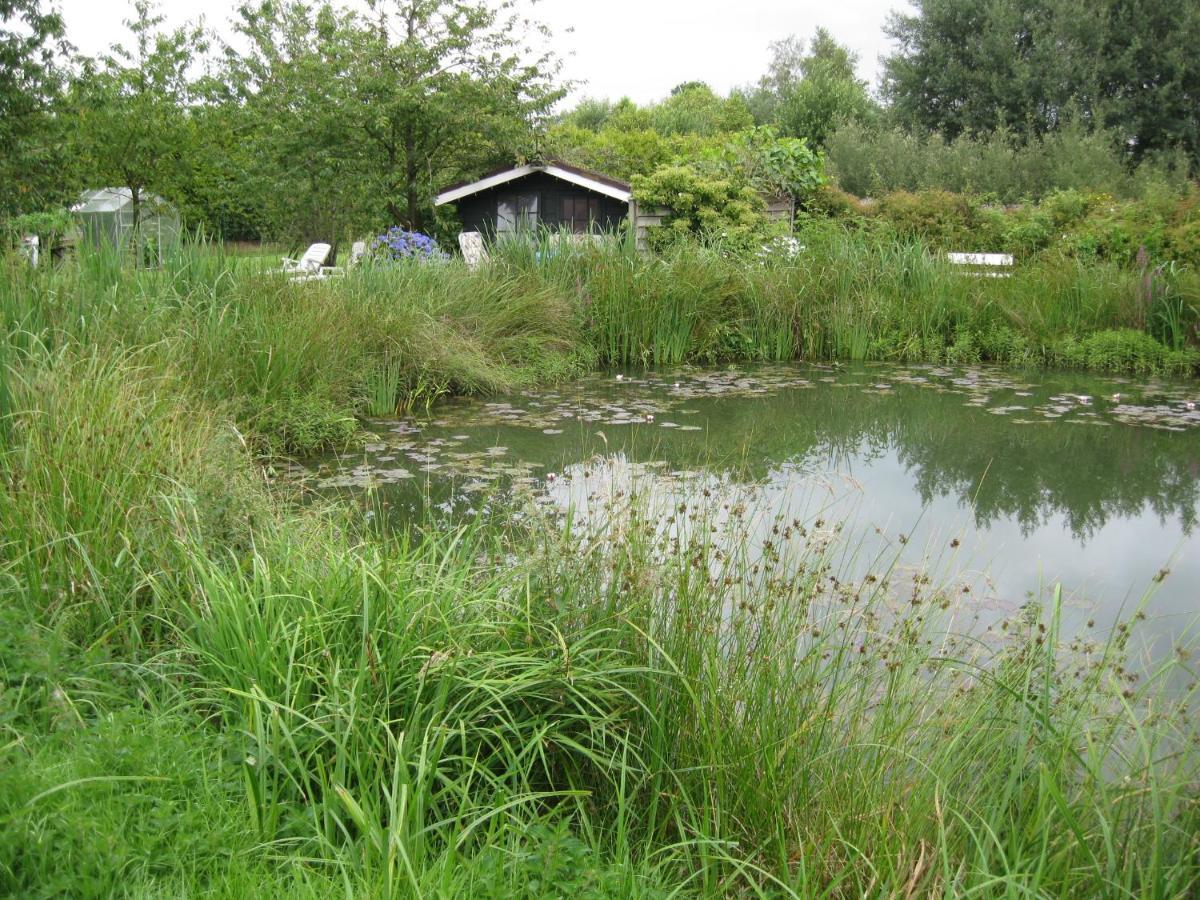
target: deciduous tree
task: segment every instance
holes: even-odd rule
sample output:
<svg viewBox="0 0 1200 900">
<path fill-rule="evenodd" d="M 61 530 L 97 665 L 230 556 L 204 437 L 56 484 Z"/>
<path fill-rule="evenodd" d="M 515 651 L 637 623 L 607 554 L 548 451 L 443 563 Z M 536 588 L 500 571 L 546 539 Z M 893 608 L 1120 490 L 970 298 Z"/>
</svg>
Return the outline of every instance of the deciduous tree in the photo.
<svg viewBox="0 0 1200 900">
<path fill-rule="evenodd" d="M 56 10 L 44 6 L 41 0 L 0 0 L 0 183 L 6 187 L 0 193 L 0 216 L 39 208 L 57 197 L 55 159 L 52 144 L 53 122 L 49 108 L 61 89 L 63 56 L 69 51 L 62 18 Z"/>
<path fill-rule="evenodd" d="M 95 65 L 88 61 L 73 82 L 70 99 L 74 114 L 73 146 L 90 178 L 103 186 L 128 188 L 133 202 L 133 234 L 138 235 L 146 196 L 152 192 L 172 195 L 188 172 L 195 147 L 194 130 L 188 111 L 192 90 L 189 71 L 196 54 L 204 50 L 203 32 L 193 25 L 163 31 L 164 20 L 146 0 L 136 0 L 133 18 L 125 22 L 130 31 L 131 46 L 117 45 Z"/>
<path fill-rule="evenodd" d="M 326 5 L 314 8 L 302 2 L 242 7 L 240 29 L 253 48 L 245 58 L 231 58 L 231 70 L 244 103 L 261 123 L 255 135 L 276 185 L 276 197 L 296 188 L 341 209 L 340 225 L 350 228 L 395 221 L 418 231 L 430 223 L 430 197 L 438 185 L 529 149 L 532 128 L 564 91 L 555 81 L 559 66 L 553 52 L 532 45 L 531 37 L 548 34 L 540 25 L 518 17 L 514 0 L 491 4 L 478 0 L 369 0 L 365 14 Z"/>
</svg>

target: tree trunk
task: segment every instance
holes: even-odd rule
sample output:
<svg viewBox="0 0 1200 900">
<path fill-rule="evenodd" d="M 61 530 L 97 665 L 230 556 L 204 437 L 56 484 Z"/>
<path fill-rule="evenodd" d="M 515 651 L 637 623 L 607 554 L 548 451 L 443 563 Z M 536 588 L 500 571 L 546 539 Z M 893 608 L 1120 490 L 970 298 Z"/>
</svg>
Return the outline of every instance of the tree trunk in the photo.
<svg viewBox="0 0 1200 900">
<path fill-rule="evenodd" d="M 139 187 L 130 187 L 133 217 L 130 239 L 135 269 L 142 266 L 140 234 L 141 226 L 141 192 Z"/>
<path fill-rule="evenodd" d="M 407 207 L 407 226 L 411 231 L 419 230 L 421 224 L 420 220 L 419 199 L 417 185 L 418 168 L 415 157 L 416 141 L 413 127 L 410 123 L 405 129 L 405 176 Z"/>
</svg>

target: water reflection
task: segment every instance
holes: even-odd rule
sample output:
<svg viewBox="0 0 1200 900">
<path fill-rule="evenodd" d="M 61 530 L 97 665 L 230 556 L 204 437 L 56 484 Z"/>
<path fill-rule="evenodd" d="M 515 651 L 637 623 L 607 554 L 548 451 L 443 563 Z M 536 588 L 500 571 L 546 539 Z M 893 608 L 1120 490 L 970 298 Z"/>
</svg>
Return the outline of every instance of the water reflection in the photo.
<svg viewBox="0 0 1200 900">
<path fill-rule="evenodd" d="M 323 488 L 378 488 L 398 517 L 419 515 L 427 504 L 457 510 L 478 507 L 498 490 L 527 489 L 546 502 L 576 506 L 606 491 L 634 489 L 623 482 L 639 472 L 669 484 L 697 477 L 718 495 L 749 488 L 765 507 L 808 522 L 821 516 L 849 520 L 848 551 L 865 560 L 893 554 L 902 565 L 931 566 L 977 593 L 980 603 L 1014 604 L 1059 582 L 1074 596 L 1101 598 L 1109 610 L 1143 593 L 1162 569 L 1172 570 L 1157 588 L 1160 613 L 1195 613 L 1200 566 L 1196 519 L 1200 503 L 1200 412 L 1187 407 L 1200 391 L 1193 383 L 1021 375 L 986 369 L 880 366 L 772 366 L 755 368 L 593 376 L 567 386 L 503 398 L 459 400 L 441 407 L 432 421 L 375 424 L 376 441 L 353 459 L 325 458 L 305 468 Z M 596 464 L 597 456 L 620 463 Z"/>
</svg>

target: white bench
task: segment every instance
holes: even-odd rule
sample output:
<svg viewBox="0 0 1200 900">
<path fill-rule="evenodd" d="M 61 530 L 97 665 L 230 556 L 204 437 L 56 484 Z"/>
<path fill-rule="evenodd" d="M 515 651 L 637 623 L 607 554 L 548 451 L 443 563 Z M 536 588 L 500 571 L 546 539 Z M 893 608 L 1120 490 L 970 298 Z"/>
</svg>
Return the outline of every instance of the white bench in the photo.
<svg viewBox="0 0 1200 900">
<path fill-rule="evenodd" d="M 1012 272 L 999 270 L 1005 267 L 1011 268 L 1014 264 L 1014 257 L 1010 254 L 962 252 L 947 252 L 946 257 L 951 264 L 967 267 L 964 273 L 978 277 L 1010 277 Z"/>
</svg>

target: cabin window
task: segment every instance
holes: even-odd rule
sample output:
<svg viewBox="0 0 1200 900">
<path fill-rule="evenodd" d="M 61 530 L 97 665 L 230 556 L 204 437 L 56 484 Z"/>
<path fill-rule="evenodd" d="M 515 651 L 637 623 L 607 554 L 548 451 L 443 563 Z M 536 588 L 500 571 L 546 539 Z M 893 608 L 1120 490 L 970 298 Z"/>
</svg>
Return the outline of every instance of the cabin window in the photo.
<svg viewBox="0 0 1200 900">
<path fill-rule="evenodd" d="M 497 202 L 496 229 L 498 233 L 511 233 L 519 230 L 532 229 L 538 225 L 539 199 L 538 193 L 521 193 L 523 194 L 501 196 Z"/>
<path fill-rule="evenodd" d="M 599 219 L 599 201 L 597 197 L 577 196 L 564 196 L 562 200 L 561 221 L 564 228 L 576 233 L 587 233 Z"/>
</svg>

